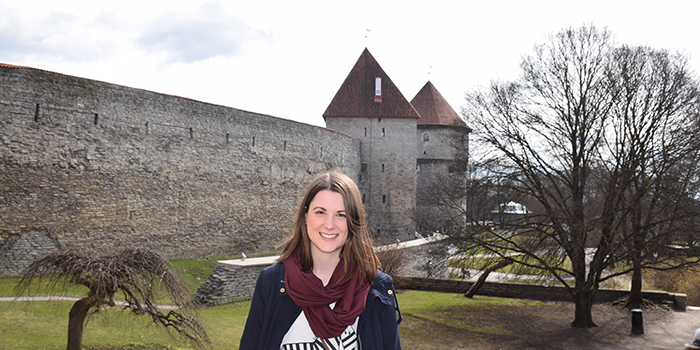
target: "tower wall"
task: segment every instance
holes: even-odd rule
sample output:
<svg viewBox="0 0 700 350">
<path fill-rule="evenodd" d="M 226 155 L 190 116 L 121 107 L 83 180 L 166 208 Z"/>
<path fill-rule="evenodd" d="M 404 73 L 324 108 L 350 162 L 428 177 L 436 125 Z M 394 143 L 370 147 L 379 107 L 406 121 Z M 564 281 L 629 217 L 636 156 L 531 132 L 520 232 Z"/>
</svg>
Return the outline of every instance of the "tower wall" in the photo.
<svg viewBox="0 0 700 350">
<path fill-rule="evenodd" d="M 466 166 L 468 159 L 468 141 L 469 129 L 465 128 L 433 125 L 418 125 L 416 136 L 417 143 L 416 164 L 416 214 L 417 230 L 425 235 L 435 231 L 449 234 L 454 230 L 459 230 L 466 219 L 464 209 L 465 195 L 461 195 L 465 190 L 464 186 L 466 182 Z M 424 139 L 427 132 L 429 140 Z"/>
<path fill-rule="evenodd" d="M 415 137 L 416 129 L 416 119 L 410 118 L 357 118 L 334 117 L 325 119 L 328 128 L 341 131 L 361 141 L 361 165 L 359 186 L 363 195 L 370 233 L 377 238 L 389 240 L 413 238 L 415 233 L 416 177 Z"/>
</svg>

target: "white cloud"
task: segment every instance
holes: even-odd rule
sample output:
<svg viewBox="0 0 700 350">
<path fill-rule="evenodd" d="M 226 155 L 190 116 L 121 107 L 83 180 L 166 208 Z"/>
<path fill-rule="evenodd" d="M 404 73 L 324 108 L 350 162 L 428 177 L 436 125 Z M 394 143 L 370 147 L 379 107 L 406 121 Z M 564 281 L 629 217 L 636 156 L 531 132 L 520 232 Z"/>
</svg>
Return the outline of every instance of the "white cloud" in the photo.
<svg viewBox="0 0 700 350">
<path fill-rule="evenodd" d="M 26 11 L 21 11 L 10 5 L 0 4 L 0 55 L 21 61 L 29 57 L 36 57 L 40 56 L 44 59 L 77 62 L 96 61 L 113 55 L 117 50 L 112 29 L 102 26 L 101 22 L 59 10 L 52 10 L 45 14 L 30 17 Z"/>
<path fill-rule="evenodd" d="M 196 12 L 189 12 L 173 11 L 161 16 L 146 26 L 143 32 L 136 41 L 142 48 L 151 53 L 165 54 L 170 62 L 178 62 L 191 63 L 217 57 L 237 56 L 246 52 L 247 46 L 258 43 L 273 42 L 275 38 L 274 34 L 252 27 L 240 18 L 228 14 L 218 2 L 210 2 L 202 5 Z"/>
</svg>

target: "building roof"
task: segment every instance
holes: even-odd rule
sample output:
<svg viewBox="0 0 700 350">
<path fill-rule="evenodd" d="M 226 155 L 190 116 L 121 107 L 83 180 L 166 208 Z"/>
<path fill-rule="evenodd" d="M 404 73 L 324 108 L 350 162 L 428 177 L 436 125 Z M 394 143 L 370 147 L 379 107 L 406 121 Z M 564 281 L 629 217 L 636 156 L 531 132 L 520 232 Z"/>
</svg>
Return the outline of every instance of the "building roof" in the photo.
<svg viewBox="0 0 700 350">
<path fill-rule="evenodd" d="M 401 93 L 367 49 L 365 48 L 358 60 L 323 114 L 323 118 L 334 117 L 362 117 L 391 118 L 419 118 L 419 114 L 415 109 Z M 381 78 L 381 102 L 375 102 L 375 81 L 377 77 Z"/>
<path fill-rule="evenodd" d="M 418 125 L 432 125 L 451 126 L 469 128 L 465 122 L 461 119 L 430 81 L 429 80 L 413 99 L 411 103 L 418 112 L 420 116 L 417 122 Z"/>
</svg>

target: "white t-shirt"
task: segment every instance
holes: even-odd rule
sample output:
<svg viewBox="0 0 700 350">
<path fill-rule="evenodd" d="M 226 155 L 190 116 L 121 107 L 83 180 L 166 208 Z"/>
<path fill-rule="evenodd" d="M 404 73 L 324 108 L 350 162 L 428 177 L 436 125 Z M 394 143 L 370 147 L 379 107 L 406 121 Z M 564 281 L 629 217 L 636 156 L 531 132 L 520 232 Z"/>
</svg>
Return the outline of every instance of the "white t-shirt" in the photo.
<svg viewBox="0 0 700 350">
<path fill-rule="evenodd" d="M 301 312 L 284 337 L 281 344 L 280 350 L 325 350 L 321 338 L 317 337 L 311 329 L 304 312 Z M 358 348 L 357 328 L 359 317 L 338 337 L 325 340 L 329 350 L 354 350 Z M 335 303 L 330 305 L 333 309 Z"/>
</svg>

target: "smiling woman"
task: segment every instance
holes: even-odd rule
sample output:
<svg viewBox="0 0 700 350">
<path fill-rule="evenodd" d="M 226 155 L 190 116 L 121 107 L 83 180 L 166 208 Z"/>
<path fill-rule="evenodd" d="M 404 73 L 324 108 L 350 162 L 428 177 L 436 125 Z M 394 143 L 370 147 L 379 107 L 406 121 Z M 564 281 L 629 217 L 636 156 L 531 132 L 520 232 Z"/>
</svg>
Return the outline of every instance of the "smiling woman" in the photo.
<svg viewBox="0 0 700 350">
<path fill-rule="evenodd" d="M 316 177 L 309 186 L 298 208 L 292 234 L 284 244 L 278 263 L 262 271 L 258 278 L 248 318 L 239 349 L 286 349 L 299 348 L 322 349 L 401 349 L 398 328 L 401 318 L 391 277 L 379 271 L 380 263 L 374 252 L 365 222 L 365 215 L 359 190 L 350 178 L 340 173 L 330 172 Z"/>
<path fill-rule="evenodd" d="M 340 193 L 327 190 L 323 190 L 318 192 L 311 202 L 307 213 L 305 213 L 305 219 L 307 234 L 311 243 L 311 253 L 314 263 L 313 272 L 322 282 L 325 287 L 328 283 L 335 267 L 340 260 L 340 253 L 346 242 L 348 235 L 348 228 L 343 197 Z"/>
</svg>

